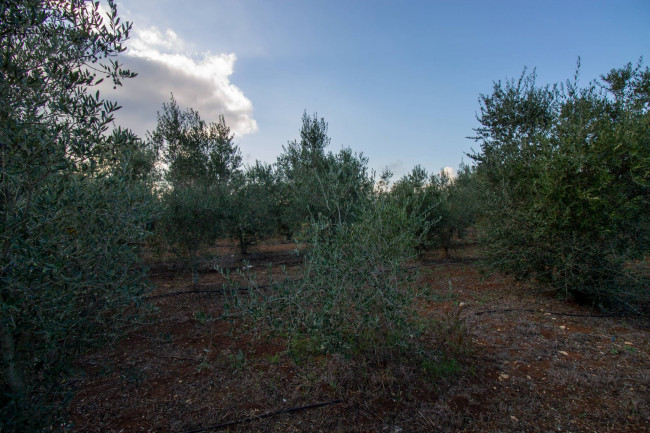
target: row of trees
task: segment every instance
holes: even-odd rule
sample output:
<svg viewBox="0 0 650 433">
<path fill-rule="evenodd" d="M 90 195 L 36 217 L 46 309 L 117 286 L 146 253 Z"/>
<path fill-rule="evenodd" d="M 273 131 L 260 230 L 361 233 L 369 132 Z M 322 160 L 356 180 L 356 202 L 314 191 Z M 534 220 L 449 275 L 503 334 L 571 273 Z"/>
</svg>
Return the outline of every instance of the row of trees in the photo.
<svg viewBox="0 0 650 433">
<path fill-rule="evenodd" d="M 643 262 L 649 249 L 650 121 L 650 70 L 639 65 L 614 69 L 586 87 L 578 86 L 578 72 L 572 82 L 551 86 L 537 86 L 534 74 L 522 73 L 520 79 L 495 83 L 492 94 L 482 96 L 476 139 L 481 150 L 469 156 L 476 162 L 473 167 L 462 165 L 455 180 L 443 173 L 430 175 L 420 166 L 390 185 L 390 174 L 385 174 L 377 183 L 367 171 L 367 159 L 345 148 L 336 153 L 327 150 L 330 141 L 324 119 L 304 114 L 299 140 L 290 141 L 274 165 L 257 164 L 242 171 L 238 154 L 222 118 L 220 123 L 223 145 L 214 152 L 202 149 L 205 169 L 196 171 L 208 174 L 213 190 L 193 188 L 184 197 L 206 194 L 211 198 L 195 199 L 214 210 L 203 219 L 212 235 L 192 233 L 209 244 L 218 236 L 228 235 L 239 240 L 242 252 L 258 238 L 281 233 L 291 238 L 310 221 L 325 221 L 332 225 L 356 222 L 360 211 L 379 193 L 391 195 L 410 217 L 420 218 L 416 249 L 442 247 L 447 255 L 453 234 L 462 236 L 465 228 L 477 222 L 490 267 L 519 277 L 537 281 L 575 299 L 604 305 L 625 304 L 632 309 L 637 296 L 647 296 L 648 278 Z M 185 209 L 173 200 L 192 176 L 175 174 L 175 164 L 185 163 L 174 156 L 172 139 L 153 140 L 166 154 L 165 161 L 169 164 L 168 179 L 173 188 L 168 192 L 163 232 L 173 233 L 174 227 L 201 227 L 200 222 L 181 217 L 169 223 L 170 209 Z M 164 107 L 154 138 L 175 127 L 168 114 L 179 110 L 173 101 Z M 224 164 L 219 174 L 209 174 L 212 157 Z M 191 137 L 180 129 L 168 136 Z M 190 240 L 188 234 L 177 237 L 182 243 Z"/>
<path fill-rule="evenodd" d="M 471 168 L 462 165 L 457 180 L 442 173 L 430 176 L 419 166 L 390 187 L 390 173 L 385 173 L 377 183 L 367 169 L 367 159 L 345 148 L 336 153 L 329 151 L 328 125 L 323 118 L 303 114 L 300 139 L 288 142 L 274 165 L 259 163 L 243 168 L 239 151 L 222 117 L 217 124 L 206 124 L 193 109 L 181 110 L 173 98 L 158 115 L 158 127 L 149 135 L 151 146 L 165 164 L 164 181 L 160 190 L 161 217 L 156 221 L 156 233 L 173 249 L 188 259 L 196 284 L 201 253 L 225 236 L 238 240 L 243 254 L 255 240 L 268 236 L 284 236 L 296 239 L 307 246 L 299 279 L 277 282 L 271 291 L 256 291 L 253 277 L 249 291 L 235 290 L 225 306 L 237 317 L 252 320 L 257 332 L 283 337 L 289 336 L 288 348 L 291 353 L 342 353 L 361 362 L 376 361 L 383 356 L 407 356 L 417 364 L 425 358 L 432 360 L 441 354 L 428 351 L 425 343 L 435 327 L 425 324 L 415 313 L 414 302 L 416 294 L 411 286 L 418 272 L 406 267 L 418 249 L 442 246 L 448 254 L 452 234 L 459 233 L 473 221 L 470 199 L 475 177 Z"/>
<path fill-rule="evenodd" d="M 337 154 L 324 151 L 328 144 L 327 125 L 324 120 L 304 115 L 300 141 L 291 141 L 275 165 L 258 162 L 248 167 L 242 167 L 240 153 L 223 118 L 217 123 L 206 124 L 193 109 L 181 110 L 172 97 L 171 103 L 163 105 L 163 112 L 159 113 L 157 129 L 150 134 L 151 148 L 158 152 L 166 168 L 161 193 L 162 215 L 157 224 L 157 231 L 171 247 L 188 258 L 196 280 L 199 248 L 212 245 L 218 237 L 229 237 L 238 240 L 242 254 L 247 253 L 250 245 L 262 238 L 274 235 L 292 236 L 311 218 L 325 217 L 342 221 L 351 218 L 356 204 L 371 191 L 371 183 L 366 171 L 367 160 L 345 148 Z"/>
<path fill-rule="evenodd" d="M 418 231 L 419 235 L 416 247 L 419 251 L 440 247 L 444 250 L 445 257 L 449 259 L 451 243 L 454 236 L 463 237 L 465 233 L 465 229 L 475 223 L 480 211 L 480 199 L 473 168 L 462 163 L 454 179 L 445 171 L 429 175 L 425 169 L 418 165 L 411 172 L 395 182 L 389 190 L 389 194 L 414 218 L 423 216 L 424 220 Z"/>
<path fill-rule="evenodd" d="M 289 141 L 274 165 L 258 162 L 248 167 L 242 167 L 240 153 L 223 118 L 217 123 L 206 124 L 193 109 L 182 110 L 173 98 L 159 114 L 157 128 L 150 136 L 151 148 L 157 151 L 166 167 L 164 175 L 165 183 L 161 190 L 162 215 L 157 224 L 157 231 L 170 247 L 188 259 L 196 283 L 198 276 L 199 250 L 214 244 L 217 238 L 230 237 L 238 241 L 241 253 L 245 254 L 253 243 L 265 237 L 281 235 L 290 238 L 299 233 L 307 223 L 316 221 L 339 225 L 356 221 L 360 212 L 378 192 L 391 195 L 413 219 L 423 217 L 416 246 L 419 250 L 442 246 L 448 256 L 452 236 L 471 224 L 477 211 L 473 170 L 464 164 L 455 179 L 444 173 L 429 176 L 424 168 L 418 167 L 388 188 L 391 174 L 384 174 L 381 180 L 383 187 L 378 186 L 368 171 L 366 158 L 345 147 L 337 153 L 328 150 L 330 139 L 327 134 L 328 126 L 324 119 L 303 114 L 300 140 Z"/>
</svg>

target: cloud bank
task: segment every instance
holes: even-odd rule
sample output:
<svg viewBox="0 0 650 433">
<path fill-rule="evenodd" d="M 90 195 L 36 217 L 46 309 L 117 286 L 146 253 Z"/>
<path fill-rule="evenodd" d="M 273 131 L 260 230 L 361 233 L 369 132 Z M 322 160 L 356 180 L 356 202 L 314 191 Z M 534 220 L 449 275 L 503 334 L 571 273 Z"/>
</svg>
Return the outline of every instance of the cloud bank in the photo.
<svg viewBox="0 0 650 433">
<path fill-rule="evenodd" d="M 168 102 L 172 93 L 180 106 L 187 108 L 191 107 L 200 113 L 201 117 L 208 122 L 217 121 L 219 115 L 224 115 L 226 122 L 238 137 L 258 131 L 257 122 L 252 118 L 253 104 L 238 87 L 230 82 L 236 60 L 235 54 L 213 54 L 209 52 L 195 53 L 176 33 L 169 29 L 162 31 L 155 27 L 135 30 L 134 37 L 127 42 L 129 48 L 119 61 L 127 68 L 139 74 L 137 78 L 124 81 L 123 86 L 114 90 L 107 85 L 102 90 L 108 99 L 116 99 L 122 107 L 116 114 L 116 124 L 129 128 L 142 137 L 146 131 L 154 129 L 156 124 L 156 112 L 162 110 L 162 102 Z"/>
</svg>

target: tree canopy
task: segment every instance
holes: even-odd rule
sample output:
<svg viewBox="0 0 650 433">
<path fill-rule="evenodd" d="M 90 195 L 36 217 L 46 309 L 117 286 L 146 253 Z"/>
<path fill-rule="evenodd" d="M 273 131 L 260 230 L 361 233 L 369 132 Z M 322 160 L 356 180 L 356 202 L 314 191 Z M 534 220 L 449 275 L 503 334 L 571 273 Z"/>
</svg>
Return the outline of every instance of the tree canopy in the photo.
<svg viewBox="0 0 650 433">
<path fill-rule="evenodd" d="M 108 1 L 108 14 L 100 12 L 99 4 L 80 1 L 12 0 L 0 4 L 0 238 L 0 341 L 2 348 L 2 367 L 0 424 L 8 431 L 42 431 L 56 424 L 56 413 L 62 402 L 60 389 L 61 378 L 76 353 L 110 336 L 120 328 L 127 310 L 147 287 L 145 276 L 137 254 L 137 247 L 146 237 L 145 223 L 151 216 L 153 198 L 148 183 L 152 153 L 129 131 L 120 130 L 107 134 L 118 104 L 104 99 L 94 87 L 106 79 L 116 86 L 135 74 L 122 68 L 115 57 L 125 49 L 122 44 L 129 36 L 131 24 L 120 22 L 114 2 Z"/>
<path fill-rule="evenodd" d="M 485 243 L 493 266 L 522 278 L 534 278 L 576 298 L 604 304 L 628 303 L 648 281 L 641 276 L 633 274 L 630 261 L 642 257 L 648 250 L 650 189 L 650 112 L 650 71 L 640 64 L 612 70 L 598 81 L 583 87 L 578 86 L 578 76 L 564 85 L 537 86 L 534 74 L 522 74 L 520 80 L 494 83 L 493 94 L 481 96 L 480 127 L 475 131 L 482 150 L 473 156 L 487 196 Z"/>
</svg>

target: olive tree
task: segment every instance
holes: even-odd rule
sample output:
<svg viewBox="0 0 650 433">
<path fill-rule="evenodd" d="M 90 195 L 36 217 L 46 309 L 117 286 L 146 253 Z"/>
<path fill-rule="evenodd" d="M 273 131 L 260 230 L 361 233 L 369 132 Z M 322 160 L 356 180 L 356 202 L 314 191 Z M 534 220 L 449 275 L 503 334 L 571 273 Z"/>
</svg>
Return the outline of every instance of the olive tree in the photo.
<svg viewBox="0 0 650 433">
<path fill-rule="evenodd" d="M 459 238 L 464 238 L 466 233 L 466 229 L 474 225 L 479 221 L 482 210 L 482 202 L 483 192 L 476 173 L 476 167 L 461 163 L 451 184 L 449 195 L 449 202 L 450 212 L 453 217 L 454 223 L 454 229 Z"/>
<path fill-rule="evenodd" d="M 313 220 L 297 236 L 300 241 L 309 245 L 301 271 L 302 278 L 275 283 L 273 291 L 250 290 L 246 292 L 235 289 L 227 300 L 226 307 L 253 321 L 260 333 L 268 331 L 273 335 L 287 337 L 289 352 L 299 355 L 309 353 L 339 353 L 363 361 L 376 361 L 386 355 L 412 355 L 413 351 L 419 352 L 421 327 L 414 309 L 415 295 L 412 285 L 417 277 L 417 272 L 408 268 L 408 262 L 415 256 L 413 247 L 417 242 L 417 227 L 423 223 L 405 212 L 404 208 L 388 194 L 373 194 L 357 210 L 355 221 L 338 222 L 325 219 Z"/>
<path fill-rule="evenodd" d="M 408 215 L 422 223 L 417 228 L 417 235 L 418 245 L 413 245 L 420 253 L 432 246 L 433 226 L 439 224 L 441 219 L 439 213 L 441 202 L 439 195 L 429 182 L 429 176 L 427 170 L 418 164 L 408 173 L 394 183 L 390 189 L 390 194 L 395 202 L 399 204 Z"/>
<path fill-rule="evenodd" d="M 327 134 L 328 125 L 323 118 L 318 118 L 317 114 L 310 116 L 304 113 L 302 118 L 301 139 L 289 142 L 277 162 L 282 187 L 280 197 L 282 208 L 280 226 L 289 236 L 311 220 L 326 219 L 332 222 L 340 223 L 353 220 L 357 211 L 372 191 L 372 183 L 369 178 L 367 168 L 368 159 L 361 155 L 353 153 L 351 149 L 345 148 L 336 153 L 325 151 L 331 140 Z"/>
<path fill-rule="evenodd" d="M 217 122 L 208 123 L 201 119 L 199 113 L 192 109 L 182 109 L 172 96 L 170 102 L 163 104 L 163 111 L 158 113 L 157 128 L 148 136 L 152 146 L 159 150 L 167 167 L 164 177 L 167 183 L 167 187 L 163 194 L 162 201 L 164 210 L 160 220 L 159 230 L 168 243 L 178 253 L 189 261 L 194 283 L 198 282 L 199 249 L 214 242 L 219 235 L 226 233 L 227 206 L 232 179 L 239 171 L 241 156 L 222 115 Z"/>
<path fill-rule="evenodd" d="M 562 86 L 536 86 L 535 74 L 523 74 L 518 81 L 496 82 L 491 94 L 481 96 L 480 127 L 475 131 L 482 150 L 473 156 L 486 197 L 484 238 L 490 261 L 495 267 L 523 278 L 533 278 L 577 299 L 604 304 L 630 303 L 636 288 L 647 287 L 647 276 L 633 274 L 633 262 L 648 252 L 650 185 L 648 140 L 650 136 L 650 70 L 630 65 L 614 70 L 584 88 L 577 86 L 577 79 Z"/>
<path fill-rule="evenodd" d="M 443 171 L 437 174 L 429 175 L 425 169 L 418 165 L 409 173 L 405 175 L 393 184 L 390 193 L 393 197 L 404 209 L 410 215 L 415 219 L 421 221 L 417 234 L 419 243 L 416 247 L 420 252 L 432 248 L 443 248 L 446 259 L 450 257 L 451 242 L 454 235 L 461 236 L 466 228 L 473 223 L 478 210 L 475 204 L 477 191 L 473 176 L 472 169 L 467 166 L 461 165 L 457 177 L 453 178 Z"/>
<path fill-rule="evenodd" d="M 257 161 L 255 165 L 248 167 L 242 172 L 233 177 L 227 200 L 227 228 L 232 238 L 238 241 L 241 254 L 248 254 L 250 246 L 255 244 L 259 240 L 272 235 L 276 233 L 278 228 L 279 202 L 280 185 L 278 181 L 278 176 L 274 166 Z"/>
<path fill-rule="evenodd" d="M 54 392 L 74 355 L 113 334 L 133 303 L 146 288 L 144 270 L 137 257 L 137 247 L 146 236 L 144 224 L 151 214 L 151 195 L 146 183 L 140 182 L 132 169 L 138 164 L 135 155 L 146 155 L 139 143 L 122 130 L 112 135 L 106 134 L 118 104 L 103 99 L 92 87 L 107 79 L 117 85 L 134 74 L 122 68 L 114 57 L 124 50 L 122 43 L 129 37 L 130 23 L 120 23 L 114 3 L 107 1 L 108 14 L 101 13 L 98 4 L 81 1 L 11 0 L 0 3 L 0 341 L 2 349 L 1 406 L 0 423 L 5 431 L 42 430 L 60 403 L 61 394 Z"/>
</svg>

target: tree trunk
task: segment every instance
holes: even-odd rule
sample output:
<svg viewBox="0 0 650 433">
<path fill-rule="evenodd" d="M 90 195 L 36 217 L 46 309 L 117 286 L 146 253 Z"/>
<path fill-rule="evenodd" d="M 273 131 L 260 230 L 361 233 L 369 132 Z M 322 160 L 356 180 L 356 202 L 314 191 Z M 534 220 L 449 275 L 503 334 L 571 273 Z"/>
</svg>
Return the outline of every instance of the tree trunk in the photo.
<svg viewBox="0 0 650 433">
<path fill-rule="evenodd" d="M 192 284 L 196 286 L 196 284 L 197 286 L 199 281 L 198 262 L 198 253 L 196 249 L 195 249 L 190 252 L 190 264 L 192 276 Z"/>
<path fill-rule="evenodd" d="M 26 387 L 23 376 L 23 373 L 17 364 L 15 357 L 15 345 L 14 336 L 10 329 L 4 323 L 0 323 L 0 336 L 5 379 L 14 394 L 24 395 L 26 391 Z"/>
<path fill-rule="evenodd" d="M 245 256 L 248 252 L 247 249 L 248 245 L 246 241 L 244 233 L 240 229 L 239 234 L 240 253 Z"/>
</svg>

